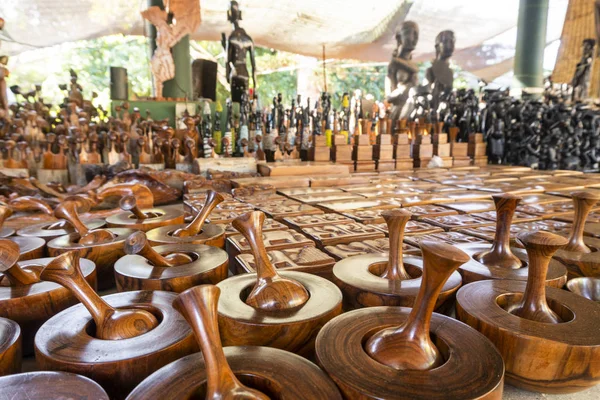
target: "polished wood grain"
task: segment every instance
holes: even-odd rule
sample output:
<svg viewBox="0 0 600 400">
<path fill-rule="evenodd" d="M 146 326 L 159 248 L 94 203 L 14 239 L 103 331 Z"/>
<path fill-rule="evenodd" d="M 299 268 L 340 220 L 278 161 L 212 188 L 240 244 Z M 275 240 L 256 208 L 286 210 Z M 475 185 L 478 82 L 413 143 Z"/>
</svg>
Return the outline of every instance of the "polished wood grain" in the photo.
<svg viewBox="0 0 600 400">
<path fill-rule="evenodd" d="M 111 215 L 105 219 L 109 227 L 137 229 L 145 232 L 159 227 L 184 223 L 184 213 L 180 205 L 174 205 L 145 209 L 140 209 L 132 196 L 124 196 L 121 200 L 120 204 L 124 212 Z M 136 210 L 137 214 L 130 210 Z M 135 203 L 135 207 L 131 206 Z"/>
<path fill-rule="evenodd" d="M 7 218 L 11 216 L 12 215 L 12 211 L 10 207 L 0 205 L 0 237 L 4 237 L 2 238 L 8 237 L 14 235 L 15 231 L 14 229 L 2 226 Z"/>
<path fill-rule="evenodd" d="M 600 193 L 596 193 L 589 191 L 583 191 L 579 192 L 575 192 L 571 194 L 575 209 L 575 214 L 571 232 L 568 243 L 563 250 L 571 252 L 590 253 L 592 250 L 583 242 L 583 234 L 586 220 L 592 208 L 600 199 Z"/>
<path fill-rule="evenodd" d="M 257 275 L 257 280 L 256 284 L 246 299 L 246 303 L 252 307 L 266 311 L 284 310 L 297 308 L 303 305 L 307 302 L 309 295 L 307 291 L 299 282 L 281 277 L 272 264 L 267 254 L 262 238 L 262 228 L 265 218 L 264 213 L 256 211 L 247 213 L 233 221 L 232 225 L 245 237 L 249 244 L 255 260 Z"/>
<path fill-rule="evenodd" d="M 43 239 L 35 237 L 27 237 L 14 236 L 7 238 L 19 246 L 20 255 L 19 257 L 19 261 L 25 261 L 44 257 L 46 252 L 46 243 Z"/>
<path fill-rule="evenodd" d="M 0 271 L 8 281 L 10 285 L 19 286 L 30 285 L 39 281 L 39 272 L 23 269 L 22 269 L 16 264 L 20 257 L 20 249 L 18 244 L 8 239 L 0 239 Z"/>
<path fill-rule="evenodd" d="M 22 357 L 22 350 L 21 331 L 19 325 L 14 321 L 4 318 L 0 318 L 0 386 L 2 389 L 2 395 L 6 395 L 5 387 L 1 385 L 2 376 L 19 373 L 21 371 Z"/>
<path fill-rule="evenodd" d="M 172 234 L 172 236 L 179 237 L 187 237 L 194 236 L 198 235 L 201 231 L 204 224 L 207 218 L 215 207 L 224 200 L 223 196 L 222 196 L 217 192 L 211 190 L 208 193 L 203 207 L 201 210 L 190 223 L 185 227 L 176 229 Z"/>
<path fill-rule="evenodd" d="M 100 385 L 90 379 L 83 376 L 65 372 L 55 372 L 43 371 L 41 372 L 30 372 L 0 377 L 0 383 L 3 398 L 16 400 L 27 399 L 46 400 L 69 399 L 82 399 L 109 400 L 109 397 Z"/>
<path fill-rule="evenodd" d="M 569 280 L 566 285 L 567 289 L 572 292 L 593 301 L 600 302 L 600 278 L 584 277 L 580 277 Z"/>
<path fill-rule="evenodd" d="M 335 263 L 334 259 L 317 248 L 310 246 L 299 248 L 294 248 L 268 251 L 267 254 L 274 267 L 278 270 L 288 271 L 296 271 L 310 273 L 332 280 L 332 269 Z M 235 262 L 230 269 L 233 274 L 256 273 L 256 260 L 252 254 L 241 254 L 236 257 Z"/>
<path fill-rule="evenodd" d="M 75 230 L 79 236 L 78 243 L 85 245 L 91 245 L 111 241 L 116 237 L 111 231 L 104 229 L 89 230 L 79 217 L 78 210 L 81 206 L 81 204 L 74 200 L 66 200 L 57 206 L 54 212 L 56 218 L 68 221 Z"/>
<path fill-rule="evenodd" d="M 48 215 L 53 215 L 53 210 L 49 204 L 45 201 L 31 196 L 21 196 L 10 200 L 8 204 L 14 211 L 29 212 L 40 212 L 44 213 Z"/>
<path fill-rule="evenodd" d="M 152 208 L 154 205 L 154 196 L 151 190 L 145 185 L 138 183 L 117 183 L 103 186 L 96 193 L 99 201 L 106 204 L 105 208 L 114 208 L 117 204 L 116 199 L 120 199 L 124 196 L 131 195 L 135 197 L 139 207 L 144 208 Z"/>
</svg>

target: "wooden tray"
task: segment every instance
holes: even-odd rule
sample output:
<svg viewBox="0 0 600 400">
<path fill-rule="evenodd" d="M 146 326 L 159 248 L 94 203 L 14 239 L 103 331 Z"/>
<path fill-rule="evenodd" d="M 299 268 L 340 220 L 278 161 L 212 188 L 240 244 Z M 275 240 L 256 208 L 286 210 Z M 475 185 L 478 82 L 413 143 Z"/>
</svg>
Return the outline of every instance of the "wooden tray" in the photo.
<svg viewBox="0 0 600 400">
<path fill-rule="evenodd" d="M 349 243 L 363 240 L 386 237 L 383 232 L 370 226 L 352 222 L 353 223 L 339 224 L 333 225 L 333 224 L 311 227 L 302 228 L 302 233 L 315 241 L 318 247 L 323 248 L 329 245 L 333 245 L 343 243 Z"/>
</svg>

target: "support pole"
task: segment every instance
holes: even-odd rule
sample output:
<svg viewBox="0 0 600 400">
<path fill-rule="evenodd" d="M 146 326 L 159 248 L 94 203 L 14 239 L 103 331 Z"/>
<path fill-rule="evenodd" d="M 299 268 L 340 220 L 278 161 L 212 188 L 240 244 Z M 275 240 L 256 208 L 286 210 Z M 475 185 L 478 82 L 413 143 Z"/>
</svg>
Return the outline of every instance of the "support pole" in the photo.
<svg viewBox="0 0 600 400">
<path fill-rule="evenodd" d="M 543 92 L 543 60 L 546 43 L 546 35 L 549 0 L 520 0 L 518 19 L 516 47 L 514 65 L 514 72 L 513 85 L 514 89 L 526 91 L 534 98 L 540 98 Z"/>
</svg>

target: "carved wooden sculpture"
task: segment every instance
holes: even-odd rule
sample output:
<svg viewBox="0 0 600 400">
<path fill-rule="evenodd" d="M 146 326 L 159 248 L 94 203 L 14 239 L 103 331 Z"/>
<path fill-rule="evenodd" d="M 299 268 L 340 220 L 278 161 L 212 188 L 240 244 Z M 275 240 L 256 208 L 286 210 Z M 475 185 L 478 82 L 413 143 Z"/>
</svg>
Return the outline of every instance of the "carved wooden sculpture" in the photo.
<svg viewBox="0 0 600 400">
<path fill-rule="evenodd" d="M 475 282 L 465 286 L 457 293 L 457 318 L 485 334 L 497 347 L 505 360 L 507 383 L 527 390 L 551 393 L 565 393 L 583 390 L 600 382 L 600 364 L 596 361 L 600 355 L 600 339 L 597 322 L 600 317 L 600 305 L 569 292 L 545 286 L 544 279 L 553 254 L 568 243 L 566 239 L 548 232 L 522 232 L 518 237 L 527 250 L 529 261 L 529 276 L 526 283 L 512 280 L 495 280 Z"/>
<path fill-rule="evenodd" d="M 165 290 L 179 293 L 193 286 L 209 283 L 215 284 L 227 278 L 228 270 L 228 257 L 224 250 L 211 246 L 195 244 L 171 244 L 154 247 L 151 246 L 143 232 L 136 232 L 129 236 L 125 242 L 125 251 L 127 255 L 119 259 L 115 264 L 115 272 L 118 291 L 143 290 Z"/>
<path fill-rule="evenodd" d="M 23 351 L 27 356 L 33 352 L 33 339 L 39 327 L 50 317 L 76 303 L 76 298 L 65 289 L 51 282 L 45 282 L 40 279 L 40 271 L 47 264 L 53 260 L 52 258 L 41 258 L 17 263 L 20 251 L 18 244 L 8 239 L 1 239 L 0 244 L 0 316 L 11 319 L 20 325 L 23 342 Z M 96 284 L 96 274 L 94 264 L 88 260 L 82 260 L 81 264 L 83 276 L 94 288 Z"/>
<path fill-rule="evenodd" d="M 206 199 L 203 207 L 200 211 L 188 225 L 181 224 L 165 226 L 151 230 L 147 232 L 148 238 L 151 244 L 155 245 L 166 244 L 181 244 L 185 243 L 204 244 L 220 247 L 224 247 L 225 237 L 225 229 L 223 225 L 209 224 L 204 224 L 207 218 L 215 207 L 224 200 L 223 196 L 217 192 L 210 190 Z"/>
<path fill-rule="evenodd" d="M 74 399 L 80 398 L 82 399 L 109 400 L 109 397 L 100 385 L 90 379 L 83 376 L 65 372 L 55 372 L 43 371 L 41 372 L 30 372 L 0 377 L 0 386 L 2 389 L 2 395 L 7 399 L 32 399 L 41 400 Z"/>
<path fill-rule="evenodd" d="M 35 339 L 36 361 L 40 369 L 59 370 L 82 374 L 98 382 L 113 399 L 122 399 L 140 382 L 147 376 L 170 362 L 194 351 L 196 347 L 190 329 L 183 324 L 183 320 L 173 309 L 171 304 L 175 297 L 172 293 L 157 291 L 152 292 L 144 291 L 129 292 L 99 297 L 83 279 L 79 265 L 78 252 L 70 251 L 56 258 L 42 270 L 41 278 L 61 284 L 68 288 L 83 303 L 69 308 L 53 317 L 41 327 Z M 90 314 L 94 323 L 90 325 Z"/>
<path fill-rule="evenodd" d="M 412 307 L 422 284 L 422 277 L 423 261 L 421 257 L 411 256 L 404 259 L 402 246 L 404 237 L 404 228 L 411 218 L 411 214 L 403 209 L 397 210 L 385 210 L 382 214 L 387 224 L 389 232 L 389 256 L 378 254 L 371 254 L 347 258 L 338 262 L 333 269 L 334 281 L 342 291 L 344 295 L 344 308 L 348 310 L 357 308 L 379 306 L 401 306 Z M 455 293 L 461 285 L 461 276 L 455 271 L 445 284 L 437 300 L 436 308 L 453 298 Z"/>
<path fill-rule="evenodd" d="M 313 351 L 315 327 L 319 326 L 340 313 L 342 296 L 336 286 L 323 278 L 300 272 L 284 271 L 278 272 L 271 263 L 266 253 L 262 239 L 261 227 L 264 220 L 264 214 L 260 212 L 250 212 L 232 222 L 250 244 L 255 259 L 257 273 L 236 276 L 225 280 L 218 284 L 224 294 L 221 298 L 219 308 L 222 339 L 225 345 L 265 345 L 308 354 Z"/>
<path fill-rule="evenodd" d="M 146 379 L 129 395 L 128 400 L 143 400 L 159 397 L 164 400 L 187 399 L 195 397 L 210 399 L 247 399 L 251 400 L 280 398 L 294 400 L 298 399 L 333 400 L 341 399 L 340 393 L 331 380 L 315 365 L 303 358 L 285 351 L 269 347 L 222 347 L 219 331 L 217 307 L 220 291 L 217 286 L 203 285 L 189 289 L 177 297 L 173 306 L 183 315 L 192 327 L 202 350 L 202 356 L 198 353 L 183 358 L 165 367 Z"/>
<path fill-rule="evenodd" d="M 401 307 L 374 307 L 351 311 L 335 318 L 323 327 L 317 338 L 316 349 L 318 362 L 334 380 L 346 398 L 359 399 L 404 398 L 432 399 L 443 398 L 478 399 L 501 399 L 503 390 L 504 365 L 500 354 L 484 336 L 453 319 L 433 312 L 437 298 L 445 282 L 456 269 L 469 258 L 465 253 L 447 244 L 423 240 L 421 246 L 424 261 L 422 286 L 412 309 Z"/>
<path fill-rule="evenodd" d="M 2 376 L 15 374 L 21 371 L 22 355 L 21 334 L 21 330 L 18 324 L 10 319 L 0 318 L 0 385 L 2 385 Z M 4 386 L 0 386 L 3 390 L 3 395 L 6 394 Z"/>
<path fill-rule="evenodd" d="M 137 229 L 145 232 L 156 228 L 164 226 L 184 223 L 184 214 L 180 207 L 176 205 L 157 208 L 146 209 L 142 210 L 137 204 L 137 200 L 134 196 L 128 195 L 121 198 L 119 205 L 124 212 L 112 215 L 105 219 L 109 227 Z"/>
</svg>

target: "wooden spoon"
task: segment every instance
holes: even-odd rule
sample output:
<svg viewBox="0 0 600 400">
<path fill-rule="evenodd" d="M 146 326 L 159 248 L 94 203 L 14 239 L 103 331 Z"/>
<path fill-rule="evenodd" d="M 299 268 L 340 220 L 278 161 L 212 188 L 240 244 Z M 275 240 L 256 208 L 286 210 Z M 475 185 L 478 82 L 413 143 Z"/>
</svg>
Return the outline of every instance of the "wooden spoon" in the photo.
<svg viewBox="0 0 600 400">
<path fill-rule="evenodd" d="M 592 192 L 581 191 L 571 193 L 572 199 L 573 199 L 575 212 L 572 229 L 568 242 L 564 249 L 566 251 L 585 253 L 590 253 L 592 250 L 583 242 L 583 234 L 586 220 L 592 208 L 600 199 L 600 194 L 596 194 Z"/>
<path fill-rule="evenodd" d="M 381 214 L 387 224 L 389 235 L 389 260 L 386 269 L 380 277 L 392 280 L 407 280 L 412 278 L 405 269 L 403 263 L 403 243 L 405 226 L 410 219 L 412 214 L 406 210 L 401 209 L 397 210 L 391 210 L 382 212 Z"/>
<path fill-rule="evenodd" d="M 200 211 L 196 216 L 186 227 L 175 230 L 172 234 L 172 236 L 181 237 L 189 237 L 198 235 L 201 231 L 206 219 L 217 205 L 223 201 L 224 201 L 224 197 L 216 191 L 210 190 L 207 194 L 203 208 Z"/>
<path fill-rule="evenodd" d="M 420 244 L 424 262 L 421 286 L 413 307 L 405 323 L 400 326 L 383 329 L 369 338 L 365 346 L 366 351 L 372 358 L 381 363 L 398 370 L 427 370 L 440 366 L 443 362 L 443 357 L 432 341 L 430 335 L 430 323 L 434 307 L 440 292 L 450 275 L 461 265 L 470 260 L 469 256 L 460 250 L 446 243 L 422 240 Z"/>
<path fill-rule="evenodd" d="M 166 256 L 164 256 L 154 250 L 148 241 L 145 232 L 139 231 L 130 235 L 126 240 L 124 246 L 124 250 L 126 254 L 138 254 L 145 258 L 153 265 L 159 267 L 173 267 L 190 263 L 193 261 L 191 257 L 184 253 L 172 253 Z"/>
<path fill-rule="evenodd" d="M 148 311 L 137 309 L 115 309 L 103 300 L 92 288 L 82 275 L 79 264 L 80 256 L 77 251 L 69 251 L 58 256 L 43 269 L 40 278 L 47 281 L 55 282 L 69 289 L 73 294 L 86 308 L 92 316 L 96 325 L 96 338 L 106 340 L 116 340 L 132 338 L 143 334 L 155 328 L 159 323 L 156 317 Z"/>
<path fill-rule="evenodd" d="M 237 378 L 231 369 L 224 354 L 219 333 L 217 308 L 220 290 L 216 285 L 200 285 L 187 290 L 180 294 L 173 302 L 173 307 L 183 315 L 192 328 L 200 345 L 206 368 L 207 380 L 206 399 L 232 400 L 236 399 L 259 400 L 268 400 L 269 397 L 254 389 L 244 386 Z"/>
<path fill-rule="evenodd" d="M 248 242 L 255 260 L 257 282 L 246 300 L 246 304 L 256 308 L 268 311 L 275 311 L 283 309 L 293 309 L 303 305 L 309 300 L 309 294 L 305 287 L 297 281 L 281 277 L 269 259 L 262 237 L 262 227 L 265 219 L 264 212 L 254 211 L 242 215 L 232 222 L 232 226 L 244 236 Z"/>
<path fill-rule="evenodd" d="M 17 286 L 29 285 L 40 281 L 39 274 L 29 269 L 21 269 L 17 262 L 20 256 L 20 249 L 18 245 L 11 240 L 5 239 L 0 239 L 0 272 L 6 276 L 12 285 Z"/>
</svg>

